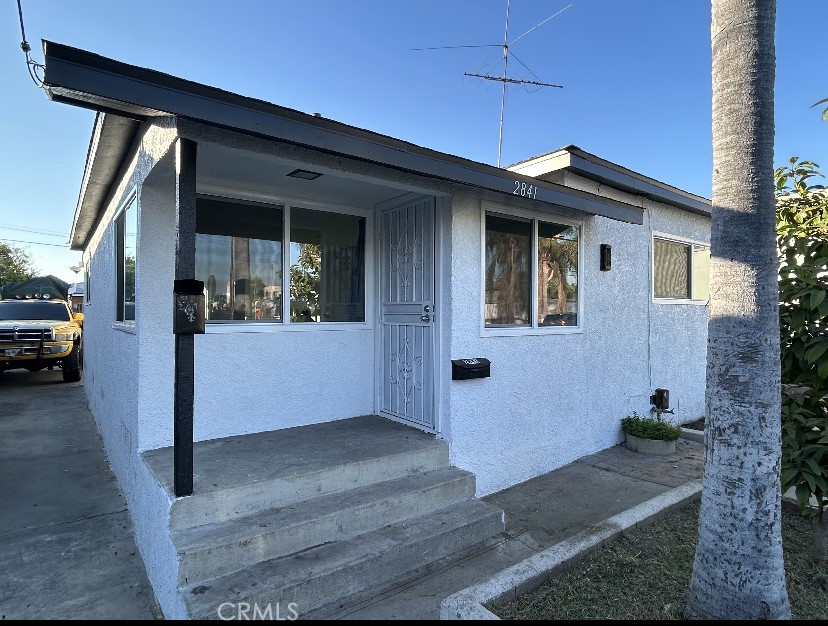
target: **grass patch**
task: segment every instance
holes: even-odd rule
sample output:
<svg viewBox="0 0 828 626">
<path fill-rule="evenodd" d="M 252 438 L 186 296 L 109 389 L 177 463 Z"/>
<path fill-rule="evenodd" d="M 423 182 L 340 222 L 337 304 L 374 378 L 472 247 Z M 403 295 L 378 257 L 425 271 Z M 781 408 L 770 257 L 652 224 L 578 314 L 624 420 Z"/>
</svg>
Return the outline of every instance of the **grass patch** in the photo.
<svg viewBox="0 0 828 626">
<path fill-rule="evenodd" d="M 608 619 L 681 619 L 684 591 L 690 580 L 696 544 L 699 503 L 695 502 L 669 514 L 662 520 L 627 534 L 611 544 L 588 555 L 561 574 L 550 578 L 540 588 L 506 605 L 492 609 L 501 619 L 545 619 L 549 620 Z M 810 522 L 797 512 L 783 509 L 783 544 L 788 590 L 793 614 L 796 619 L 828 619 L 828 568 L 815 564 L 811 559 L 813 528 Z"/>
</svg>

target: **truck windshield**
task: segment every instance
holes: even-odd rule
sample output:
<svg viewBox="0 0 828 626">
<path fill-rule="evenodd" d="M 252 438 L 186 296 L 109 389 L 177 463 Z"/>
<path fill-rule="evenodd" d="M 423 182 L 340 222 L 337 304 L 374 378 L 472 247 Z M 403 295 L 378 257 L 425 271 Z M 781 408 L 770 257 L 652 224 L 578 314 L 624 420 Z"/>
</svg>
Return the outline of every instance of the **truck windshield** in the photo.
<svg viewBox="0 0 828 626">
<path fill-rule="evenodd" d="M 0 303 L 0 320 L 41 320 L 68 321 L 70 320 L 68 308 L 64 303 L 59 302 L 37 301 L 5 301 Z"/>
</svg>

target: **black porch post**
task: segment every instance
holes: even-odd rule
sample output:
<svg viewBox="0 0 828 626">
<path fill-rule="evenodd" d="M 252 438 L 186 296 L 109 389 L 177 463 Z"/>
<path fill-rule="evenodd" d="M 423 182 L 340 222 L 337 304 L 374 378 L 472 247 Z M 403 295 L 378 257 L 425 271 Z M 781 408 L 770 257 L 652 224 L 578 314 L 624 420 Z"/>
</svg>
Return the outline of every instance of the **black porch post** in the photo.
<svg viewBox="0 0 828 626">
<path fill-rule="evenodd" d="M 175 334 L 174 424 L 174 492 L 177 497 L 186 496 L 193 494 L 193 415 L 194 393 L 194 334 Z M 178 138 L 175 149 L 176 181 L 176 239 L 175 280 L 195 279 L 196 184 L 196 167 L 197 145 L 193 140 Z"/>
</svg>

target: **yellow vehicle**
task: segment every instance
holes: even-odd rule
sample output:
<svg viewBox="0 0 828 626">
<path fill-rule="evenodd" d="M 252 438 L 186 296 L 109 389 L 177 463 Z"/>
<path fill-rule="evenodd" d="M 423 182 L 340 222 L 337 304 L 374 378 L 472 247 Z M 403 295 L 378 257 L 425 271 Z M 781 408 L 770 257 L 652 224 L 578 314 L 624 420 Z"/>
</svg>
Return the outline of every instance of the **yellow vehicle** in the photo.
<svg viewBox="0 0 828 626">
<path fill-rule="evenodd" d="M 78 382 L 81 378 L 83 355 L 82 332 L 83 313 L 73 314 L 67 301 L 42 297 L 40 299 L 24 298 L 0 300 L 0 374 L 9 369 L 24 368 L 32 372 L 57 365 L 61 366 L 64 382 Z"/>
</svg>

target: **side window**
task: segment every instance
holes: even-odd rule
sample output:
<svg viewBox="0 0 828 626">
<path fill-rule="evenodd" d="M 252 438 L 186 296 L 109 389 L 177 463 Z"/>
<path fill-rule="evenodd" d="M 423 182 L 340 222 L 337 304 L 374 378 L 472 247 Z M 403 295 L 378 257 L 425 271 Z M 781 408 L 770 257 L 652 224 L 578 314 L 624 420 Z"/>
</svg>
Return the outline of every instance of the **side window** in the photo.
<svg viewBox="0 0 828 626">
<path fill-rule="evenodd" d="M 137 198 L 132 198 L 126 207 L 115 220 L 116 241 L 116 321 L 132 324 L 135 320 L 136 284 L 137 250 Z"/>
<path fill-rule="evenodd" d="M 708 246 L 654 237 L 653 242 L 653 295 L 655 299 L 694 301 L 706 301 L 709 297 L 709 269 L 710 251 Z"/>
<path fill-rule="evenodd" d="M 91 300 L 91 284 L 92 280 L 91 275 L 91 268 L 92 264 L 90 259 L 87 263 L 85 267 L 84 273 L 85 277 L 84 294 L 84 299 L 86 305 L 90 304 Z"/>
</svg>

